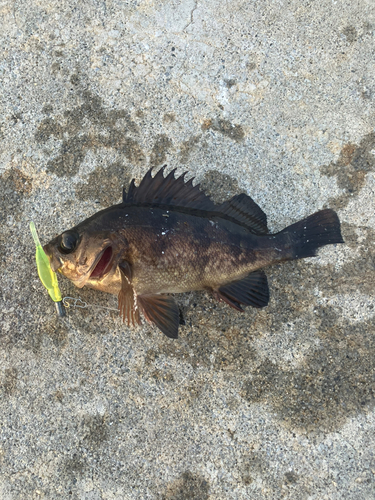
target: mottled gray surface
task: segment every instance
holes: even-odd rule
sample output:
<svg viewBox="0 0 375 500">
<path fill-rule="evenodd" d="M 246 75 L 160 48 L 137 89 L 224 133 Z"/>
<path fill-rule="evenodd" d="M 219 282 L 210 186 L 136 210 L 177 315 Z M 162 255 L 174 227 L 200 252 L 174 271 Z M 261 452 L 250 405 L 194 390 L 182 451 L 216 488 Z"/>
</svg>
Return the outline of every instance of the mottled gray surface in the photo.
<svg viewBox="0 0 375 500">
<path fill-rule="evenodd" d="M 50 499 L 114 500 L 131 499 L 180 500 L 263 499 L 373 499 L 375 495 L 374 419 L 375 147 L 375 8 L 373 0 L 308 2 L 160 0 L 119 1 L 7 0 L 0 3 L 0 160 L 1 248 L 0 493 L 1 500 Z M 28 222 L 34 219 L 43 242 L 103 207 L 120 200 L 122 184 L 164 163 L 195 176 L 216 200 L 241 192 L 248 192 L 268 214 L 271 231 L 276 231 L 324 206 L 338 209 L 346 245 L 321 249 L 318 258 L 273 267 L 268 270 L 271 296 L 270 307 L 260 311 L 249 309 L 241 315 L 202 292 L 177 296 L 185 321 L 177 341 L 171 341 L 150 325 L 128 330 L 114 312 L 101 309 L 72 310 L 64 321 L 59 319 L 36 274 Z M 62 292 L 102 306 L 116 307 L 115 297 L 88 290 L 75 290 L 67 280 L 60 280 Z"/>
</svg>

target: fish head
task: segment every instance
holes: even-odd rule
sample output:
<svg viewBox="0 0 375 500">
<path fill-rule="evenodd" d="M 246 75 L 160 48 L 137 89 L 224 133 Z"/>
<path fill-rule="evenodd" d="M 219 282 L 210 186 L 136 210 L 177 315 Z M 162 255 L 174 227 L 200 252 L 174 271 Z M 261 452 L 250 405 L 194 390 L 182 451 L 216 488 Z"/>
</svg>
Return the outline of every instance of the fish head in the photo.
<svg viewBox="0 0 375 500">
<path fill-rule="evenodd" d="M 118 249 L 118 243 L 110 231 L 88 231 L 87 229 L 77 226 L 62 233 L 53 239 L 43 247 L 44 250 L 49 259 L 51 267 L 54 272 L 58 271 L 74 283 L 77 287 L 81 288 L 89 281 L 98 281 L 103 279 L 117 267 L 118 263 L 115 256 L 119 254 Z"/>
</svg>

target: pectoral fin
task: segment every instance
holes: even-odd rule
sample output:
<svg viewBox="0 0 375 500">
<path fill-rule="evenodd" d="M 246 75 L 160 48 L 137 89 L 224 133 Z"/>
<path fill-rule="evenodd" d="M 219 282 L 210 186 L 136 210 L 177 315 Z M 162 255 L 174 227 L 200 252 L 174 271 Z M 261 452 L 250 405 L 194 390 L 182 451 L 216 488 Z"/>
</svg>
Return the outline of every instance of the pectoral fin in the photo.
<svg viewBox="0 0 375 500">
<path fill-rule="evenodd" d="M 132 325 L 135 326 L 135 323 L 141 324 L 140 318 L 140 314 L 138 304 L 137 295 L 131 283 L 131 270 L 130 265 L 126 262 L 120 264 L 119 269 L 120 269 L 122 285 L 121 283 L 121 290 L 118 296 L 118 304 L 120 312 L 124 322 L 127 321 L 128 326 Z"/>
<path fill-rule="evenodd" d="M 241 304 L 246 305 L 250 305 L 257 308 L 265 307 L 269 301 L 269 292 L 267 278 L 263 271 L 259 270 L 252 273 L 241 280 L 235 281 L 221 287 L 214 291 L 215 296 L 219 299 L 224 301 L 233 308 L 239 311 L 243 311 Z"/>
<path fill-rule="evenodd" d="M 171 296 L 155 294 L 153 295 L 144 295 L 138 296 L 138 302 L 142 309 L 145 316 L 148 321 L 153 323 L 169 338 L 178 338 L 179 314 L 179 310 L 175 302 Z"/>
</svg>

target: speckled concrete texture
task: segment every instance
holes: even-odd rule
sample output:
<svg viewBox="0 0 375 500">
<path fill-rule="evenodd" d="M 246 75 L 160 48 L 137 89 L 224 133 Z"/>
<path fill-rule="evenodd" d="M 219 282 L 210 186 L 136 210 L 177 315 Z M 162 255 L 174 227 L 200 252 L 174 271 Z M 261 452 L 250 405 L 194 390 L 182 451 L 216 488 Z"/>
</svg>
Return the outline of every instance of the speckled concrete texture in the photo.
<svg viewBox="0 0 375 500">
<path fill-rule="evenodd" d="M 375 6 L 373 0 L 303 2 L 183 0 L 27 1 L 0 1 L 0 177 L 1 233 L 0 499 L 5 500 L 47 499 L 114 500 L 374 499 L 375 493 L 374 383 L 375 332 L 374 309 L 375 259 Z M 65 319 L 60 319 L 37 277 L 29 221 L 34 219 L 43 242 L 121 198 L 122 185 L 165 163 L 193 175 L 216 201 L 246 191 L 268 215 L 270 229 L 275 232 L 325 206 L 338 210 L 346 244 L 322 248 L 317 258 L 276 266 L 267 270 L 272 298 L 267 309 L 238 313 L 204 293 L 177 295 L 182 321 L 179 340 L 171 341 L 149 325 L 130 329 L 122 324 L 116 312 L 96 306 L 116 308 L 116 297 L 75 287 L 60 278 L 63 294 L 81 298 L 93 307 L 69 310 Z"/>
</svg>

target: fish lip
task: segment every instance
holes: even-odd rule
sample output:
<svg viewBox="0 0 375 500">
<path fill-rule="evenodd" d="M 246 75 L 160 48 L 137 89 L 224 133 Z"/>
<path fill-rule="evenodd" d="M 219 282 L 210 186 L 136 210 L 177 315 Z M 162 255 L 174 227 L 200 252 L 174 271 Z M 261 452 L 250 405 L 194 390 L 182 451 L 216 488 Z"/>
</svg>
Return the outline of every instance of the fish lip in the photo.
<svg viewBox="0 0 375 500">
<path fill-rule="evenodd" d="M 51 250 L 50 246 L 50 242 L 42 247 L 44 252 L 47 257 L 48 258 L 51 270 L 56 273 L 62 266 L 63 265 L 59 257 L 55 255 L 55 253 Z"/>
<path fill-rule="evenodd" d="M 91 280 L 98 280 L 100 279 L 107 274 L 112 266 L 112 264 L 114 259 L 113 252 L 114 254 L 113 249 L 109 260 L 107 264 L 101 273 L 96 276 L 92 276 L 92 273 L 95 271 L 96 267 L 99 263 L 105 252 L 108 248 L 112 248 L 112 244 L 107 244 L 103 249 L 98 255 L 91 267 L 88 273 L 88 277 L 86 281 L 93 279 Z"/>
<path fill-rule="evenodd" d="M 50 259 L 49 258 L 50 264 L 50 266 L 53 272 L 55 273 L 61 269 L 62 265 L 62 264 L 60 261 L 58 264 Z"/>
</svg>

